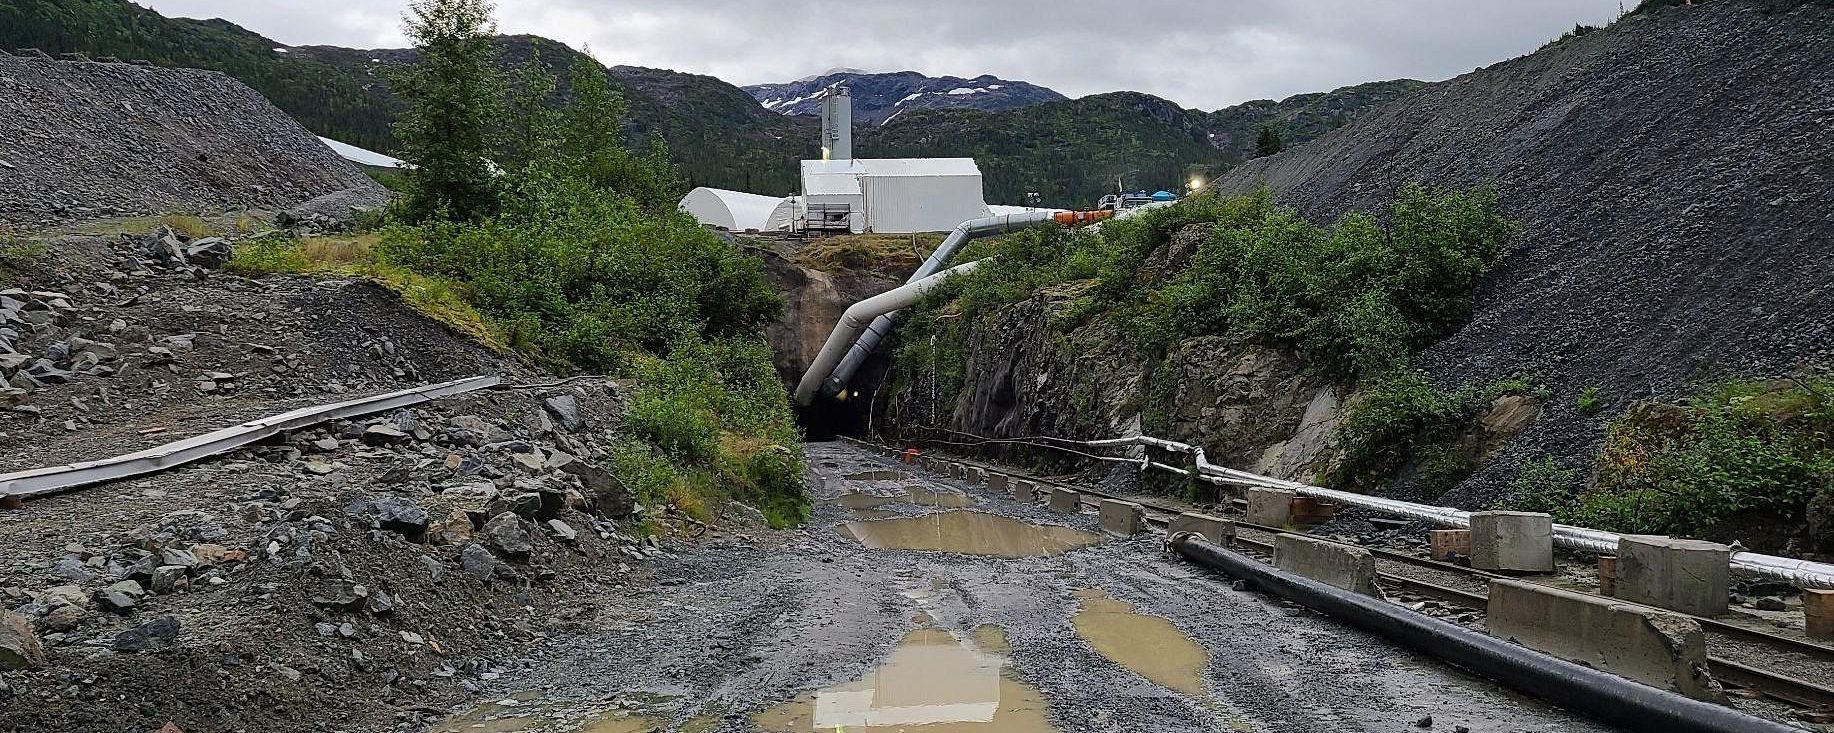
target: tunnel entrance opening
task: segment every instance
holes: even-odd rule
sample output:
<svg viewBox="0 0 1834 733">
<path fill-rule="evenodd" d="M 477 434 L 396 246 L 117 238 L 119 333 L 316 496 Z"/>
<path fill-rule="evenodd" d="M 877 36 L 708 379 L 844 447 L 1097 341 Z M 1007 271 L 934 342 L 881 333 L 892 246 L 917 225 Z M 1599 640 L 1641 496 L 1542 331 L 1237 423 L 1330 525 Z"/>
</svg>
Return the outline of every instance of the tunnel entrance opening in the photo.
<svg viewBox="0 0 1834 733">
<path fill-rule="evenodd" d="M 795 413 L 798 423 L 809 441 L 829 441 L 841 436 L 861 438 L 870 437 L 879 426 L 874 424 L 873 403 L 889 372 L 890 359 L 882 355 L 875 355 L 866 361 L 857 373 L 844 399 L 831 396 L 818 396 L 809 406 L 796 406 Z"/>
</svg>

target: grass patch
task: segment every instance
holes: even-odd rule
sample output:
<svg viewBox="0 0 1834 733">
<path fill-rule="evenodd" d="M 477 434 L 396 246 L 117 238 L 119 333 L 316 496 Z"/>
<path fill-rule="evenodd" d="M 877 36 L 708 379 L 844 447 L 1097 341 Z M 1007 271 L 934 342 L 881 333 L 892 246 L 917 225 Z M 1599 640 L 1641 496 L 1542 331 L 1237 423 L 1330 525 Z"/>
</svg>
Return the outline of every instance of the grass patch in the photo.
<svg viewBox="0 0 1834 733">
<path fill-rule="evenodd" d="M 1767 382 L 1739 381 L 1720 384 L 1678 404 L 1642 403 L 1608 426 L 1605 445 L 1597 459 L 1594 484 L 1575 494 L 1555 497 L 1545 504 L 1561 520 L 1626 533 L 1680 534 L 1730 540 L 1740 527 L 1802 527 L 1810 504 L 1819 497 L 1834 497 L 1834 380 L 1821 378 Z"/>
<path fill-rule="evenodd" d="M 1576 401 L 1576 407 L 1581 414 L 1590 416 L 1602 412 L 1605 406 L 1601 393 L 1601 389 L 1597 387 L 1589 387 L 1582 389 Z"/>
<path fill-rule="evenodd" d="M 907 273 L 913 270 L 936 249 L 945 235 L 930 233 L 912 235 L 874 234 L 847 235 L 826 237 L 809 242 L 796 253 L 795 260 L 803 266 L 828 272 L 844 269 L 883 271 Z"/>
<path fill-rule="evenodd" d="M 380 234 L 364 234 L 293 239 L 271 235 L 238 244 L 225 270 L 234 274 L 252 277 L 274 274 L 359 278 L 372 281 L 397 293 L 414 310 L 501 353 L 511 353 L 506 325 L 475 307 L 466 286 L 457 280 L 418 273 L 408 268 L 381 261 L 377 253 Z"/>
<path fill-rule="evenodd" d="M 0 272 L 13 274 L 36 265 L 48 255 L 49 250 L 43 243 L 22 240 L 13 226 L 0 221 Z"/>
</svg>

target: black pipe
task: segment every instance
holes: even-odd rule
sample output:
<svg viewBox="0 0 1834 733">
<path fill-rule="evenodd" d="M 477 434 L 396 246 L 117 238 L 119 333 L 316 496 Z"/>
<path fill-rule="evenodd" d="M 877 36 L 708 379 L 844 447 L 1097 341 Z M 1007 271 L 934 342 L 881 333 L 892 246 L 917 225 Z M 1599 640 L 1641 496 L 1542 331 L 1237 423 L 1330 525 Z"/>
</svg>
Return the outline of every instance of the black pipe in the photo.
<svg viewBox="0 0 1834 733">
<path fill-rule="evenodd" d="M 1370 597 L 1279 570 L 1257 560 L 1230 551 L 1183 532 L 1169 540 L 1179 554 L 1269 592 L 1460 667 L 1514 689 L 1617 726 L 1650 733 L 1801 733 L 1801 729 L 1752 716 L 1728 707 L 1700 701 L 1540 653 Z"/>
</svg>

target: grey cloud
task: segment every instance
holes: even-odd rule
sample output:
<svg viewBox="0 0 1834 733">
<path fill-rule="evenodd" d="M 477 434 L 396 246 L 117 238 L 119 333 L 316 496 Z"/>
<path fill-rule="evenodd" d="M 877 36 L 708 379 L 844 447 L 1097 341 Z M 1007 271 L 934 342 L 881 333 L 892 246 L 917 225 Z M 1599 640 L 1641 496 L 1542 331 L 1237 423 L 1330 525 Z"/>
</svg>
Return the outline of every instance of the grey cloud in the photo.
<svg viewBox="0 0 1834 733">
<path fill-rule="evenodd" d="M 994 1 L 736 0 L 498 0 L 501 31 L 538 34 L 590 49 L 604 62 L 668 68 L 712 75 L 739 84 L 784 81 L 838 66 L 970 76 L 985 73 L 1046 85 L 1072 96 L 1126 89 L 1156 94 L 1193 108 L 1214 109 L 1254 98 L 1275 98 L 1373 80 L 1406 77 L 1437 80 L 1528 52 L 1579 23 L 1600 24 L 1618 15 L 1618 0 L 1260 0 L 1217 0 L 1122 4 L 1077 0 Z M 142 0 L 163 13 L 191 17 L 222 17 L 291 45 L 316 43 L 368 47 L 400 45 L 401 0 L 266 0 Z"/>
</svg>

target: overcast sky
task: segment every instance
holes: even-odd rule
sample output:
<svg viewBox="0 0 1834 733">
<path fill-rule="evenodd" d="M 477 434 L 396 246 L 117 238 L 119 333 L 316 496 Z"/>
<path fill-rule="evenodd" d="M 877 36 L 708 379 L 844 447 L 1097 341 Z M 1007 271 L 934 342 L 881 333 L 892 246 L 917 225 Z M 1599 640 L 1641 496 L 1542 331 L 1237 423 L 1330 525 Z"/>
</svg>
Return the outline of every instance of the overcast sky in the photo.
<svg viewBox="0 0 1834 733">
<path fill-rule="evenodd" d="M 934 75 L 974 76 L 984 73 L 1048 86 L 1073 97 L 1115 90 L 1144 91 L 1207 111 L 1252 99 L 1275 98 L 1373 80 L 1406 77 L 1436 81 L 1531 51 L 1579 23 L 1602 24 L 1618 15 L 1619 0 L 1163 0 L 1131 2 L 1064 0 L 497 0 L 500 32 L 537 34 L 590 49 L 601 61 L 709 74 L 740 85 L 786 81 L 842 66 L 874 71 L 915 70 Z M 368 48 L 405 46 L 399 26 L 406 0 L 138 0 L 166 15 L 200 18 L 222 17 L 288 45 L 322 44 Z"/>
</svg>

